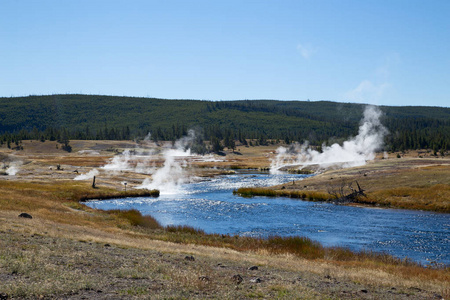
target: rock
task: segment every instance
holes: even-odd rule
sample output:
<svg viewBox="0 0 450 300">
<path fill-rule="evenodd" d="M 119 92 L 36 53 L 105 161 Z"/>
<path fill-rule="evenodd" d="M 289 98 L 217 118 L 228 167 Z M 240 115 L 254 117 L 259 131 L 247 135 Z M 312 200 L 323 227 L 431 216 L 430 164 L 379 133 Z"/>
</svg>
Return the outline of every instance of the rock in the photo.
<svg viewBox="0 0 450 300">
<path fill-rule="evenodd" d="M 104 247 L 111 247 L 111 245 L 107 243 L 107 244 L 104 245 Z"/>
<path fill-rule="evenodd" d="M 0 300 L 7 300 L 9 298 L 8 294 L 4 293 L 0 293 Z"/>
<path fill-rule="evenodd" d="M 32 219 L 32 216 L 30 214 L 26 213 L 22 213 L 17 217 Z"/>
<path fill-rule="evenodd" d="M 195 261 L 195 258 L 192 256 L 185 256 L 185 260 L 190 261 Z"/>
<path fill-rule="evenodd" d="M 203 276 L 199 276 L 199 280 L 209 282 L 210 280 L 211 279 L 207 276 L 201 275 Z"/>
<path fill-rule="evenodd" d="M 258 270 L 258 266 L 251 266 L 253 267 L 249 267 L 248 270 Z"/>
<path fill-rule="evenodd" d="M 253 278 L 255 279 L 251 279 L 250 282 L 253 283 L 260 283 L 263 281 L 259 278 Z"/>
<path fill-rule="evenodd" d="M 361 292 L 364 293 L 368 293 L 368 290 L 362 289 Z"/>
<path fill-rule="evenodd" d="M 237 284 L 238 284 L 242 283 L 243 279 L 241 275 L 237 274 L 232 276 L 232 280 Z"/>
</svg>

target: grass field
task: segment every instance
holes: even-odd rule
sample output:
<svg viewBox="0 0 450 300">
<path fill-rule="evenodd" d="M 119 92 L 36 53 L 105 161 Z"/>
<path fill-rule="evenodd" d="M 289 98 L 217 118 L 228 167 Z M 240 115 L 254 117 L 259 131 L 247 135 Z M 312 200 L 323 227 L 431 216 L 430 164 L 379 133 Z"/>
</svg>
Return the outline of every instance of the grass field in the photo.
<svg viewBox="0 0 450 300">
<path fill-rule="evenodd" d="M 90 180 L 74 181 L 74 169 L 84 173 L 109 161 L 121 146 L 128 145 L 93 141 L 76 143 L 72 154 L 62 152 L 53 145 L 34 141 L 36 148 L 26 144 L 24 152 L 15 153 L 3 148 L 3 154 L 22 160 L 21 170 L 14 176 L 1 176 L 0 185 L 0 295 L 15 298 L 121 298 L 184 299 L 188 298 L 245 299 L 326 299 L 345 298 L 378 299 L 437 299 L 450 297 L 450 274 L 448 268 L 425 268 L 414 263 L 367 252 L 355 253 L 345 249 L 326 248 L 306 238 L 274 238 L 265 240 L 231 236 L 209 235 L 189 227 L 161 227 L 153 218 L 140 215 L 138 211 L 101 211 L 92 209 L 80 203 L 81 199 L 134 195 L 142 192 L 131 189 L 147 176 L 130 172 L 100 173 L 96 190 L 92 188 Z M 382 160 L 354 169 L 328 171 L 304 181 L 294 183 L 294 189 L 286 184 L 283 191 L 301 190 L 305 193 L 321 193 L 322 187 L 335 180 L 357 180 L 366 191 L 369 197 L 381 196 L 380 186 L 391 192 L 388 175 L 399 179 L 397 188 L 409 187 L 416 191 L 409 198 L 414 199 L 424 191 L 446 195 L 448 187 L 446 159 L 428 159 L 403 158 Z M 209 170 L 202 162 L 190 164 L 193 173 L 207 172 L 208 176 L 222 172 L 221 167 L 237 165 L 257 167 L 266 167 L 272 149 L 267 147 L 241 149 L 241 154 L 229 154 L 223 160 L 206 164 L 217 164 L 218 171 Z M 23 211 L 32 214 L 32 219 L 18 218 Z M 97 154 L 81 154 L 80 150 L 95 150 Z M 123 180 L 130 182 L 130 190 L 124 191 Z M 392 199 L 406 191 L 395 190 Z M 55 170 L 55 164 L 60 164 L 64 170 Z"/>
<path fill-rule="evenodd" d="M 270 188 L 280 193 L 301 193 L 314 191 L 330 195 L 328 199 L 334 199 L 334 193 L 342 189 L 344 194 L 351 193 L 350 185 L 353 189 L 357 188 L 356 181 L 364 191 L 367 197 L 359 197 L 355 203 L 385 207 L 426 210 L 450 213 L 450 158 L 444 157 L 433 157 L 425 158 L 409 157 L 395 158 L 379 159 L 363 166 L 347 169 L 329 170 L 312 177 L 293 183 Z"/>
</svg>

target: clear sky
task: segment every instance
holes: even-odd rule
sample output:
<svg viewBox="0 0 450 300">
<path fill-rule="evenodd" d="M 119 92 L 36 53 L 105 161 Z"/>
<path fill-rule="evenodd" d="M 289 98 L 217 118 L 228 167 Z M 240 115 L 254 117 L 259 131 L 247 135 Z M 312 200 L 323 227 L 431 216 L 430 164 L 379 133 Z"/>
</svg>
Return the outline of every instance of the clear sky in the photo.
<svg viewBox="0 0 450 300">
<path fill-rule="evenodd" d="M 407 105 L 450 106 L 450 0 L 312 0 L 308 1 L 266 0 L 151 1 L 137 0 L 0 0 L 0 97 L 70 93 L 136 96 L 165 98 L 217 100 L 262 99 L 293 100 L 326 100 L 384 105 Z"/>
</svg>

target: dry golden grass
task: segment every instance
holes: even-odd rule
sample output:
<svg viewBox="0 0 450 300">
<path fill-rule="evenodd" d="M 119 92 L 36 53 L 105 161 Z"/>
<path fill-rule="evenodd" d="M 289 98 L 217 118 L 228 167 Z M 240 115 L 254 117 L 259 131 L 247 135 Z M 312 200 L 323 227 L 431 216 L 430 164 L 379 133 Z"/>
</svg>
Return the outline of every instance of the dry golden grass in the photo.
<svg viewBox="0 0 450 300">
<path fill-rule="evenodd" d="M 272 187 L 280 193 L 283 186 L 292 193 L 296 192 L 301 193 L 311 191 L 326 193 L 343 187 L 346 194 L 352 193 L 348 186 L 352 184 L 355 189 L 357 181 L 364 190 L 367 196 L 358 198 L 358 203 L 398 208 L 428 210 L 450 213 L 450 159 L 446 158 L 407 158 L 380 160 L 371 162 L 364 166 L 346 169 L 334 170 L 329 170 L 309 178 L 300 181 L 296 181 L 294 185 L 289 184 Z"/>
<path fill-rule="evenodd" d="M 269 188 L 240 188 L 232 193 L 234 193 L 244 197 L 262 196 L 273 197 L 286 197 L 299 199 L 303 200 L 314 201 L 326 201 L 332 198 L 331 194 L 321 192 L 313 191 L 309 191 L 287 190 L 283 189 L 281 190 L 277 190 Z"/>
<path fill-rule="evenodd" d="M 320 299 L 324 297 L 339 298 L 345 286 L 353 286 L 352 298 L 364 297 L 358 290 L 370 288 L 380 294 L 372 298 L 385 298 L 390 295 L 386 289 L 395 286 L 400 297 L 425 298 L 437 293 L 445 297 L 449 296 L 449 270 L 424 268 L 407 262 L 398 262 L 387 256 L 377 256 L 370 253 L 356 253 L 343 249 L 326 249 L 308 240 L 275 238 L 271 240 L 262 240 L 206 234 L 188 227 L 164 229 L 150 219 L 135 212 L 104 212 L 91 209 L 79 203 L 82 198 L 98 198 L 114 195 L 123 196 L 116 185 L 101 184 L 98 189 L 92 189 L 90 183 L 64 179 L 65 177 L 51 174 L 40 177 L 40 173 L 36 172 L 23 180 L 0 180 L 0 232 L 11 232 L 13 240 L 37 234 L 55 239 L 57 248 L 49 247 L 50 252 L 29 250 L 21 256 L 15 256 L 12 250 L 0 253 L 0 276 L 5 269 L 10 274 L 16 272 L 20 279 L 15 286 L 7 285 L 11 294 L 20 297 L 38 297 L 42 295 L 67 295 L 67 291 L 105 288 L 105 282 L 113 272 L 114 278 L 126 281 L 144 280 L 163 283 L 172 288 L 172 292 L 164 294 L 160 289 L 154 293 L 140 285 L 123 286 L 116 292 L 123 297 L 146 297 L 151 294 L 155 298 L 200 298 L 209 296 L 215 298 L 255 298 L 267 296 L 283 299 L 302 298 Z M 446 160 L 382 160 L 364 167 L 326 172 L 321 175 L 297 183 L 293 187 L 289 184 L 282 192 L 300 195 L 326 193 L 330 182 L 358 180 L 369 196 L 387 199 L 401 198 L 399 203 L 406 203 L 405 198 L 414 200 L 428 193 L 439 199 L 440 207 L 445 207 L 448 200 L 449 171 Z M 70 269 L 64 274 L 64 268 L 50 262 L 53 258 L 48 253 L 59 253 L 70 261 L 82 255 L 75 251 L 70 241 L 81 241 L 91 243 L 110 244 L 123 250 L 124 263 L 97 275 L 80 277 L 80 269 Z M 237 288 L 230 279 L 234 271 L 217 267 L 218 263 L 226 263 L 245 275 L 248 264 L 262 266 L 275 272 L 264 285 L 253 285 L 253 289 Z M 184 255 L 195 255 L 212 263 L 188 268 L 183 260 L 174 260 L 169 267 L 162 261 L 133 265 L 131 258 L 137 250 Z M 243 155 L 230 154 L 222 166 L 236 166 L 267 167 L 268 157 L 275 148 L 264 147 L 241 149 Z M 97 166 L 99 157 L 55 153 L 27 166 L 51 165 L 58 161 L 71 166 Z M 97 248 L 90 249 L 97 251 L 99 256 L 83 257 L 91 264 L 109 254 Z M 33 220 L 25 220 L 16 217 L 22 211 L 33 215 Z M 112 176 L 110 182 L 120 182 L 126 173 Z M 293 274 L 300 274 L 303 279 L 292 286 Z M 36 271 L 38 264 L 44 264 L 43 272 Z M 207 272 L 210 280 L 198 280 Z M 30 285 L 31 279 L 40 284 Z M 107 149 L 108 144 L 104 143 L 101 149 Z M 324 277 L 331 285 L 323 284 Z M 78 282 L 64 283 L 64 279 Z M 90 272 L 93 265 L 83 271 Z M 412 188 L 413 193 L 402 188 Z M 104 154 L 101 159 L 112 157 Z M 39 155 L 30 151 L 29 155 Z M 147 256 L 154 252 L 144 252 Z M 191 291 L 201 291 L 197 295 Z"/>
<path fill-rule="evenodd" d="M 401 187 L 381 190 L 381 191 L 372 192 L 368 198 L 361 198 L 361 203 L 375 203 L 384 206 L 409 209 L 414 209 L 436 211 L 450 213 L 450 189 L 449 185 L 440 184 L 422 188 L 406 187 Z"/>
<path fill-rule="evenodd" d="M 38 183 L 0 182 L 0 191 L 7 189 L 0 199 L 0 210 L 23 210 L 54 222 L 72 225 L 88 225 L 97 228 L 115 228 L 130 229 L 134 226 L 149 229 L 163 229 L 150 217 L 144 217 L 137 211 L 123 211 L 115 210 L 108 212 L 97 211 L 79 204 L 79 200 L 86 197 L 99 198 L 110 195 L 115 196 L 125 196 L 124 192 L 116 191 L 109 189 L 93 189 L 86 184 L 75 182 L 63 182 L 55 185 Z M 344 249 L 334 248 L 326 249 L 306 238 L 280 238 L 260 239 L 219 235 L 209 235 L 200 230 L 195 230 L 187 226 L 169 227 L 163 231 L 132 231 L 136 234 L 140 232 L 154 239 L 187 244 L 191 243 L 217 247 L 227 247 L 241 251 L 261 251 L 261 249 L 273 254 L 289 253 L 298 255 L 299 257 L 317 259 L 326 259 L 337 262 L 341 261 L 371 262 L 379 264 L 411 266 L 415 267 L 415 264 L 404 263 L 388 256 L 362 252 L 358 254 Z M 129 195 L 136 195 L 132 190 Z"/>
<path fill-rule="evenodd" d="M 312 297 L 320 299 L 327 295 L 331 296 L 335 291 L 323 285 L 324 277 L 333 282 L 337 293 L 343 290 L 354 290 L 354 293 L 364 288 L 379 293 L 384 293 L 394 287 L 406 297 L 415 296 L 417 287 L 422 290 L 418 299 L 427 298 L 427 290 L 445 296 L 448 289 L 449 276 L 447 271 L 408 266 L 403 267 L 380 263 L 375 263 L 371 260 L 337 262 L 333 258 L 317 260 L 302 259 L 290 253 L 273 254 L 266 248 L 258 248 L 249 252 L 191 244 L 164 242 L 150 238 L 158 232 L 151 232 L 116 219 L 114 215 L 103 213 L 95 221 L 97 228 L 83 224 L 77 225 L 81 219 L 91 218 L 89 211 L 75 211 L 72 217 L 75 224 L 66 224 L 49 220 L 36 215 L 30 221 L 17 218 L 18 211 L 0 211 L 0 232 L 18 232 L 12 236 L 15 240 L 29 237 L 26 243 L 18 241 L 19 245 L 28 245 L 25 256 L 15 256 L 13 252 L 0 252 L 0 273 L 6 269 L 13 272 L 16 264 L 17 276 L 30 278 L 7 286 L 6 291 L 13 295 L 26 297 L 44 295 L 59 295 L 72 291 L 107 290 L 111 279 L 120 278 L 128 282 L 128 287 L 120 288 L 119 293 L 128 296 L 138 294 L 148 295 L 149 289 L 136 284 L 140 279 L 153 282 L 162 281 L 166 286 L 167 292 L 180 293 L 193 296 L 192 291 L 202 291 L 218 299 L 229 298 L 241 298 L 248 293 L 262 294 L 271 296 L 280 295 L 284 299 Z M 262 277 L 268 284 L 255 286 L 250 290 L 243 288 L 237 289 L 230 278 L 237 272 L 248 280 L 254 277 L 244 269 L 252 265 L 257 265 L 265 271 L 260 275 L 274 273 L 267 278 Z M 35 236 L 50 237 L 56 242 L 41 246 L 33 244 L 29 239 Z M 187 254 L 195 255 L 198 265 L 192 269 L 189 264 L 184 263 L 182 257 Z M 114 252 L 102 250 L 105 243 L 116 246 L 111 249 L 122 249 L 120 254 L 110 257 Z M 162 257 L 147 263 L 144 259 L 132 260 L 142 254 L 146 257 Z M 156 252 L 137 254 L 134 249 L 151 250 Z M 171 253 L 182 255 L 179 259 L 160 254 Z M 83 242 L 72 246 L 66 239 Z M 199 281 L 200 276 L 208 276 L 210 281 Z M 29 285 L 30 280 L 43 284 Z M 153 291 L 158 295 L 166 295 L 160 291 Z M 224 269 L 216 266 L 223 265 L 228 266 Z M 72 279 L 79 282 L 63 282 Z M 46 251 L 35 251 L 31 249 L 43 249 Z M 85 269 L 80 273 L 79 265 Z M 2 240 L 0 244 L 5 245 L 6 240 Z M 91 250 L 88 243 L 94 243 Z M 171 235 L 162 231 L 161 235 Z M 204 261 L 213 261 L 205 265 Z M 58 266 L 58 261 L 65 263 Z M 386 294 L 379 294 L 380 299 Z M 40 268 L 42 264 L 49 267 Z M 84 277 L 78 280 L 81 273 Z M 1 287 L 8 283 L 2 282 Z M 301 280 L 295 281 L 298 276 Z M 292 280 L 297 282 L 294 286 Z"/>
</svg>

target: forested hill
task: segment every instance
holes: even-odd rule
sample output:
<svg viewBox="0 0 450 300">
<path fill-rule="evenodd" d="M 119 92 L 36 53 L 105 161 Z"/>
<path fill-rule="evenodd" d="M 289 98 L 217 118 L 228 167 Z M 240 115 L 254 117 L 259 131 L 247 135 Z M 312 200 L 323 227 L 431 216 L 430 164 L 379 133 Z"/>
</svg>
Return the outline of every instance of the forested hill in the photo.
<svg viewBox="0 0 450 300">
<path fill-rule="evenodd" d="M 145 135 L 150 131 L 155 139 L 170 140 L 178 138 L 191 128 L 201 128 L 206 139 L 230 137 L 236 139 L 257 139 L 262 142 L 266 139 L 279 139 L 287 142 L 308 140 L 317 144 L 328 141 L 332 138 L 336 140 L 357 134 L 358 127 L 365 105 L 324 101 L 313 102 L 301 101 L 248 100 L 232 101 L 166 100 L 162 99 L 88 95 L 51 95 L 20 97 L 0 98 L 0 133 L 4 135 L 12 134 L 19 135 L 21 139 L 37 135 L 47 139 L 54 138 L 62 132 L 74 139 L 129 139 Z M 392 149 L 425 148 L 447 149 L 450 138 L 450 108 L 434 107 L 399 107 L 381 106 L 384 113 L 383 122 L 391 133 L 386 139 Z"/>
</svg>

